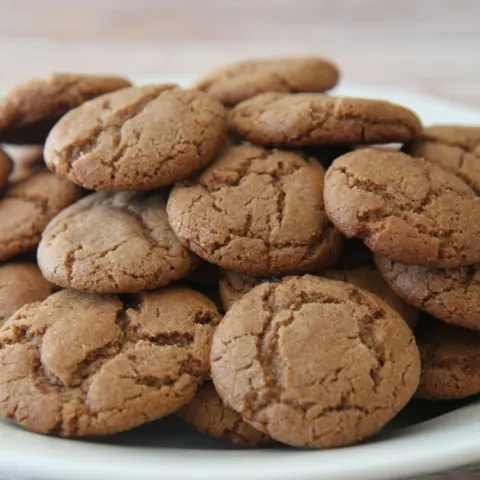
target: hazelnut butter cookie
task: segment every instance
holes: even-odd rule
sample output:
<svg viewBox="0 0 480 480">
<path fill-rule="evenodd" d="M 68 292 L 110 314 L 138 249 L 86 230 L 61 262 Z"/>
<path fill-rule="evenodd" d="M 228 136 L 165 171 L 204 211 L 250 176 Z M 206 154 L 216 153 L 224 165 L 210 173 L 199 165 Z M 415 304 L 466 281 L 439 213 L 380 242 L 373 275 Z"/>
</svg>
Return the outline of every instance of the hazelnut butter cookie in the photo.
<svg viewBox="0 0 480 480">
<path fill-rule="evenodd" d="M 221 321 L 214 334 L 211 355 L 211 376 L 218 393 L 224 402 L 241 414 L 243 419 L 276 440 L 290 445 L 314 448 L 325 448 L 352 444 L 376 433 L 403 408 L 417 389 L 420 373 L 420 358 L 412 332 L 400 315 L 377 297 L 350 284 L 306 275 L 302 277 L 288 277 L 277 283 L 265 283 L 255 288 L 232 306 Z"/>
<path fill-rule="evenodd" d="M 219 101 L 202 91 L 184 90 L 170 84 L 127 88 L 104 96 L 85 103 L 64 116 L 51 131 L 46 142 L 44 153 L 46 164 L 56 174 L 88 189 L 110 191 L 151 189 L 172 184 L 210 163 L 226 138 L 227 126 L 225 110 Z"/>
<path fill-rule="evenodd" d="M 197 177 L 174 187 L 168 200 L 167 211 L 172 229 L 184 244 L 205 260 L 225 268 L 257 275 L 273 275 L 310 272 L 334 263 L 341 250 L 341 234 L 328 220 L 324 212 L 323 193 L 324 169 L 314 160 L 303 156 L 299 153 L 266 149 L 248 144 L 226 148 L 215 161 Z"/>
<path fill-rule="evenodd" d="M 171 287 L 142 294 L 127 301 L 114 296 L 102 297 L 65 290 L 52 295 L 43 302 L 30 304 L 17 311 L 0 330 L 0 411 L 6 418 L 13 418 L 23 427 L 39 433 L 53 433 L 64 437 L 113 434 L 172 413 L 192 399 L 199 385 L 208 373 L 211 335 L 220 318 L 213 303 L 201 294 L 183 287 Z"/>
<path fill-rule="evenodd" d="M 44 79 L 32 79 L 16 86 L 0 100 L 0 141 L 5 143 L 24 144 L 43 144 L 51 128 L 65 113 L 88 100 L 103 94 L 130 86 L 130 82 L 124 78 L 117 76 L 66 74 L 55 73 Z"/>
</svg>

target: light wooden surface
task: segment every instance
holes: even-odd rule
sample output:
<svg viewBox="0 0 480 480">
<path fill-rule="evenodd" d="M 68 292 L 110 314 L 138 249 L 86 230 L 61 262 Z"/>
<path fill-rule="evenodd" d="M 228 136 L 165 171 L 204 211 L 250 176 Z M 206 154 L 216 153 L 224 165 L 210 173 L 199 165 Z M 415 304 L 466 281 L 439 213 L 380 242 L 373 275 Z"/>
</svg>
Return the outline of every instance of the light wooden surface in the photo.
<svg viewBox="0 0 480 480">
<path fill-rule="evenodd" d="M 243 58 L 301 53 L 317 53 L 332 57 L 340 65 L 344 80 L 348 82 L 388 85 L 436 95 L 480 108 L 480 0 L 328 0 L 173 0 L 168 2 L 159 0 L 0 0 L 0 92 L 28 77 L 45 75 L 52 71 L 97 72 L 118 72 L 133 76 L 199 74 L 226 62 Z M 463 469 L 453 473 L 436 475 L 428 478 L 441 480 L 452 479 L 472 480 L 480 478 L 480 469 Z"/>
</svg>

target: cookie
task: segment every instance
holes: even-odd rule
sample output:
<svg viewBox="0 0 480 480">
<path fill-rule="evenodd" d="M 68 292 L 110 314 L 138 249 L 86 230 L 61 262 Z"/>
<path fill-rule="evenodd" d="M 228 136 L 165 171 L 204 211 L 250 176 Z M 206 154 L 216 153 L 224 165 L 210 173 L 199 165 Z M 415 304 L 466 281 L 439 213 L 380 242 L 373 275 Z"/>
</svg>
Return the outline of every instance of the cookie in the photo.
<svg viewBox="0 0 480 480">
<path fill-rule="evenodd" d="M 410 304 L 415 306 L 446 322 L 467 328 L 480 330 L 480 263 L 469 266 L 464 266 L 453 269 L 438 269 L 404 264 L 390 261 L 388 258 L 378 255 L 375 260 L 379 270 L 394 291 L 403 299 Z"/>
<path fill-rule="evenodd" d="M 452 400 L 464 398 L 480 393 L 480 365 L 478 361 L 480 349 L 480 332 L 475 332 L 438 321 L 432 318 L 422 318 L 417 328 L 416 337 L 421 356 L 422 372 L 419 387 L 416 393 L 416 397 L 428 400 Z"/>
<path fill-rule="evenodd" d="M 7 189 L 0 201 L 0 261 L 4 261 L 39 244 L 41 234 L 49 221 L 63 209 L 80 198 L 82 191 L 78 187 L 63 179 L 58 178 L 50 172 L 41 171 L 33 174 L 24 180 L 14 184 Z"/>
<path fill-rule="evenodd" d="M 196 261 L 196 257 L 180 243 L 169 226 L 164 201 L 159 193 L 136 193 L 130 192 L 112 193 L 98 192 L 83 199 L 62 211 L 45 229 L 38 250 L 38 262 L 45 278 L 62 287 L 99 294 L 130 293 L 161 287 L 188 275 Z M 101 232 L 94 226 L 99 226 Z"/>
<path fill-rule="evenodd" d="M 88 189 L 110 191 L 151 189 L 172 184 L 209 164 L 213 159 L 226 137 L 227 125 L 224 107 L 214 98 L 200 91 L 184 90 L 172 85 L 151 85 L 140 87 L 133 87 L 109 94 L 85 103 L 64 116 L 51 131 L 47 139 L 44 152 L 46 164 L 56 174 Z"/>
<path fill-rule="evenodd" d="M 13 169 L 13 164 L 10 158 L 0 148 L 0 191 L 7 185 L 9 177 Z"/>
<path fill-rule="evenodd" d="M 421 157 L 442 167 L 454 173 L 467 183 L 479 196 L 480 192 L 480 127 L 445 125 L 429 127 L 425 129 L 421 138 L 411 144 L 406 146 L 406 151 L 415 157 Z"/>
<path fill-rule="evenodd" d="M 287 93 L 304 92 L 323 92 L 335 86 L 339 78 L 338 68 L 331 61 L 318 57 L 299 57 L 295 58 L 261 59 L 240 62 L 221 68 L 211 73 L 199 81 L 195 87 L 214 96 L 226 105 L 231 106 L 264 92 L 283 92 Z"/>
<path fill-rule="evenodd" d="M 385 101 L 328 96 L 320 93 L 302 93 L 296 94 L 264 93 L 235 106 L 230 115 L 231 128 L 237 135 L 254 143 L 269 146 L 298 147 L 339 144 L 408 142 L 419 136 L 422 130 L 421 122 L 411 110 Z"/>
<path fill-rule="evenodd" d="M 0 141 L 5 143 L 22 144 L 43 144 L 51 128 L 65 113 L 88 100 L 103 94 L 130 86 L 130 82 L 122 77 L 114 76 L 67 74 L 53 74 L 45 79 L 32 79 L 16 86 L 0 100 Z"/>
<path fill-rule="evenodd" d="M 64 437 L 113 434 L 170 414 L 192 399 L 209 369 L 208 357 L 212 333 L 219 318 L 214 305 L 200 294 L 184 287 L 171 287 L 139 295 L 130 303 L 115 296 L 103 297 L 64 290 L 51 296 L 43 302 L 26 305 L 6 322 L 0 332 L 0 412 L 7 418 L 13 418 L 26 429 L 41 433 L 54 433 Z"/>
<path fill-rule="evenodd" d="M 351 269 L 328 269 L 321 272 L 320 275 L 326 278 L 350 283 L 362 289 L 375 295 L 381 299 L 397 312 L 405 321 L 413 331 L 417 323 L 419 313 L 417 309 L 405 302 L 398 296 L 393 291 L 376 268 L 372 265 L 366 265 Z"/>
<path fill-rule="evenodd" d="M 186 405 L 179 410 L 178 415 L 194 429 L 201 433 L 207 434 L 212 437 L 226 440 L 236 445 L 250 447 L 272 443 L 272 439 L 267 435 L 253 428 L 247 423 L 243 421 L 241 415 L 224 404 L 218 395 L 213 385 L 209 382 L 202 385 L 198 390 L 194 398 Z"/>
<path fill-rule="evenodd" d="M 417 388 L 420 374 L 420 359 L 412 332 L 400 316 L 379 298 L 350 284 L 306 275 L 302 277 L 289 277 L 278 283 L 265 283 L 258 286 L 233 305 L 223 318 L 214 334 L 211 355 L 211 373 L 214 384 L 222 400 L 242 415 L 243 419 L 276 440 L 290 445 L 314 448 L 324 448 L 352 444 L 376 433 L 407 403 Z"/>
<path fill-rule="evenodd" d="M 345 155 L 335 160 L 326 175 L 324 196 L 326 212 L 332 222 L 348 237 L 360 237 L 371 250 L 398 262 L 442 268 L 451 268 L 480 262 L 480 243 L 472 240 L 480 237 L 480 202 L 473 191 L 461 180 L 452 173 L 421 159 L 415 159 L 403 153 L 382 151 L 374 149 L 362 149 Z"/>
<path fill-rule="evenodd" d="M 26 165 L 30 166 L 34 165 L 43 164 L 43 146 L 39 145 L 6 145 L 5 148 L 6 151 L 12 159 L 16 166 L 21 165 Z"/>
<path fill-rule="evenodd" d="M 0 325 L 20 308 L 29 303 L 45 300 L 53 291 L 53 286 L 44 278 L 36 265 L 28 262 L 16 262 L 0 265 Z"/>
<path fill-rule="evenodd" d="M 167 206 L 169 221 L 176 235 L 194 252 L 205 260 L 225 268 L 257 275 L 275 275 L 313 271 L 333 263 L 338 256 L 341 248 L 341 236 L 324 215 L 323 192 L 324 170 L 315 160 L 303 157 L 300 153 L 272 150 L 247 144 L 241 144 L 224 150 L 214 163 L 193 180 L 176 186 L 171 192 Z"/>
</svg>

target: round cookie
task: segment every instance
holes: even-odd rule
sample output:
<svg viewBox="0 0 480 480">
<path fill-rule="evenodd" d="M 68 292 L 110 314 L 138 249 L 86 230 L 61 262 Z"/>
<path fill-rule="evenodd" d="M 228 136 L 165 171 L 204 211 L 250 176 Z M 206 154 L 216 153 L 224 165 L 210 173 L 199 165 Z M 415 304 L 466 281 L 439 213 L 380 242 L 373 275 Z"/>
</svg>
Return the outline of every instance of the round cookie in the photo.
<svg viewBox="0 0 480 480">
<path fill-rule="evenodd" d="M 258 275 L 275 275 L 313 271 L 333 263 L 339 255 L 341 247 L 341 236 L 324 215 L 323 192 L 324 170 L 315 160 L 303 157 L 300 153 L 270 150 L 248 144 L 241 144 L 224 150 L 214 163 L 194 179 L 189 182 L 175 186 L 170 195 L 167 206 L 169 221 L 176 235 L 193 251 L 202 258 L 221 267 Z"/>
<path fill-rule="evenodd" d="M 306 275 L 302 277 L 289 277 L 278 283 L 265 283 L 258 286 L 233 305 L 223 318 L 214 334 L 211 355 L 211 375 L 216 389 L 223 401 L 240 413 L 245 421 L 279 441 L 290 445 L 314 448 L 325 448 L 352 444 L 376 433 L 407 403 L 417 388 L 420 374 L 420 359 L 412 332 L 400 316 L 379 298 L 350 284 Z"/>
<path fill-rule="evenodd" d="M 50 172 L 41 171 L 33 174 L 24 180 L 16 183 L 8 188 L 0 200 L 0 261 L 4 261 L 39 244 L 41 234 L 49 221 L 63 209 L 80 198 L 82 191 L 78 187 L 63 179 L 58 178 Z"/>
<path fill-rule="evenodd" d="M 443 321 L 467 328 L 480 330 L 480 263 L 475 265 L 458 267 L 454 269 L 439 269 L 410 265 L 394 262 L 383 256 L 377 255 L 375 259 L 379 270 L 396 294 L 410 304 L 429 313 Z"/>
<path fill-rule="evenodd" d="M 265 93 L 243 102 L 234 107 L 230 115 L 230 126 L 237 135 L 254 143 L 269 146 L 298 147 L 339 144 L 383 143 L 408 142 L 419 136 L 422 131 L 422 125 L 417 116 L 410 110 L 401 106 L 384 101 L 330 96 L 318 93 L 301 93 L 297 94 Z"/>
<path fill-rule="evenodd" d="M 476 191 L 477 195 L 480 195 L 480 126 L 475 126 L 440 125 L 425 128 L 421 138 L 409 145 L 404 149 L 414 157 L 421 157 L 442 167 L 454 173 L 458 176 Z"/>
<path fill-rule="evenodd" d="M 326 212 L 331 221 L 348 237 L 360 237 L 371 250 L 395 261 L 411 264 L 443 268 L 454 268 L 461 265 L 469 265 L 480 261 L 480 242 L 471 241 L 480 237 L 480 202 L 473 191 L 461 180 L 452 173 L 421 159 L 415 159 L 401 152 L 389 152 L 373 149 L 364 149 L 349 153 L 335 160 L 326 175 L 324 195 Z"/>
<path fill-rule="evenodd" d="M 186 90 L 167 84 L 128 88 L 109 94 L 85 103 L 64 116 L 51 131 L 47 139 L 44 152 L 46 164 L 57 175 L 89 189 L 110 191 L 151 189 L 172 184 L 182 179 L 211 162 L 226 138 L 227 126 L 225 110 L 218 100 L 200 91 Z"/>
<path fill-rule="evenodd" d="M 253 428 L 247 423 L 243 421 L 241 415 L 224 404 L 218 395 L 212 383 L 207 382 L 200 387 L 192 400 L 178 411 L 178 416 L 188 423 L 191 427 L 200 432 L 215 438 L 225 439 L 233 444 L 241 446 L 250 446 L 250 447 L 272 443 L 272 439 L 267 435 Z"/>
<path fill-rule="evenodd" d="M 114 296 L 102 297 L 65 290 L 51 296 L 43 302 L 27 305 L 8 320 L 0 330 L 0 411 L 6 418 L 13 418 L 25 428 L 40 433 L 54 433 L 64 437 L 113 434 L 170 414 L 191 400 L 209 370 L 209 355 L 212 333 L 219 319 L 215 306 L 207 298 L 192 290 L 181 287 L 170 287 L 158 291 L 141 294 L 128 303 Z"/>
<path fill-rule="evenodd" d="M 339 78 L 339 71 L 335 64 L 322 57 L 309 57 L 262 59 L 238 62 L 219 69 L 211 73 L 199 81 L 195 87 L 214 96 L 226 105 L 231 106 L 264 92 L 283 92 L 287 93 L 304 92 L 323 92 L 335 86 Z"/>
<path fill-rule="evenodd" d="M 0 191 L 8 184 L 9 177 L 13 169 L 13 164 L 11 160 L 4 151 L 0 149 Z"/>
<path fill-rule="evenodd" d="M 63 287 L 97 294 L 130 293 L 162 287 L 189 274 L 196 260 L 195 256 L 180 243 L 169 226 L 164 199 L 157 193 L 135 193 L 131 192 L 111 193 L 98 192 L 83 199 L 67 208 L 51 221 L 44 231 L 38 250 L 38 262 L 44 276 L 52 282 Z M 95 227 L 100 226 L 101 232 Z"/>
<path fill-rule="evenodd" d="M 428 400 L 452 400 L 465 398 L 480 393 L 480 366 L 478 359 L 480 348 L 480 332 L 476 332 L 444 323 L 431 318 L 421 318 L 416 333 L 416 338 L 421 357 L 421 377 L 419 387 L 416 393 L 416 397 Z"/>
<path fill-rule="evenodd" d="M 0 325 L 20 308 L 29 303 L 45 300 L 53 291 L 53 286 L 44 278 L 36 265 L 28 262 L 16 262 L 0 265 Z"/>
<path fill-rule="evenodd" d="M 5 143 L 22 144 L 43 144 L 51 128 L 65 113 L 88 100 L 103 94 L 130 86 L 130 82 L 122 77 L 114 76 L 67 74 L 51 74 L 47 79 L 32 79 L 16 86 L 0 100 L 0 141 Z"/>
</svg>

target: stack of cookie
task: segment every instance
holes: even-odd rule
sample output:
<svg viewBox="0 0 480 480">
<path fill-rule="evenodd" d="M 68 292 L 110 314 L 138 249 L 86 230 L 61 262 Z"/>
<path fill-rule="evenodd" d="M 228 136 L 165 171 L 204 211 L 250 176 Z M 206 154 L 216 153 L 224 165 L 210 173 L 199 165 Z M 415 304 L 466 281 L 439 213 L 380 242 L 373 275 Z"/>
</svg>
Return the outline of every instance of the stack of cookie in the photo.
<svg viewBox="0 0 480 480">
<path fill-rule="evenodd" d="M 480 329 L 480 283 L 475 265 L 480 261 L 480 205 L 476 195 L 480 186 L 480 129 L 456 127 L 426 128 L 411 110 L 385 101 L 337 97 L 323 93 L 336 85 L 340 74 L 333 62 L 314 57 L 244 62 L 215 71 L 188 91 L 173 84 L 132 86 L 122 78 L 63 75 L 27 82 L 11 91 L 0 106 L 0 140 L 6 143 L 43 145 L 43 159 L 36 148 L 13 161 L 1 152 L 0 249 L 0 271 L 0 317 L 6 321 L 0 331 L 0 411 L 32 431 L 70 436 L 114 434 L 175 412 L 200 432 L 249 446 L 279 442 L 298 447 L 323 448 L 353 444 L 376 433 L 400 411 L 415 394 L 428 399 L 455 398 L 480 393 L 474 362 L 480 340 L 463 328 Z M 414 338 L 419 308 L 443 321 L 422 318 Z M 368 144 L 405 144 L 405 153 Z M 20 259 L 37 247 L 38 268 L 29 257 Z"/>
</svg>

